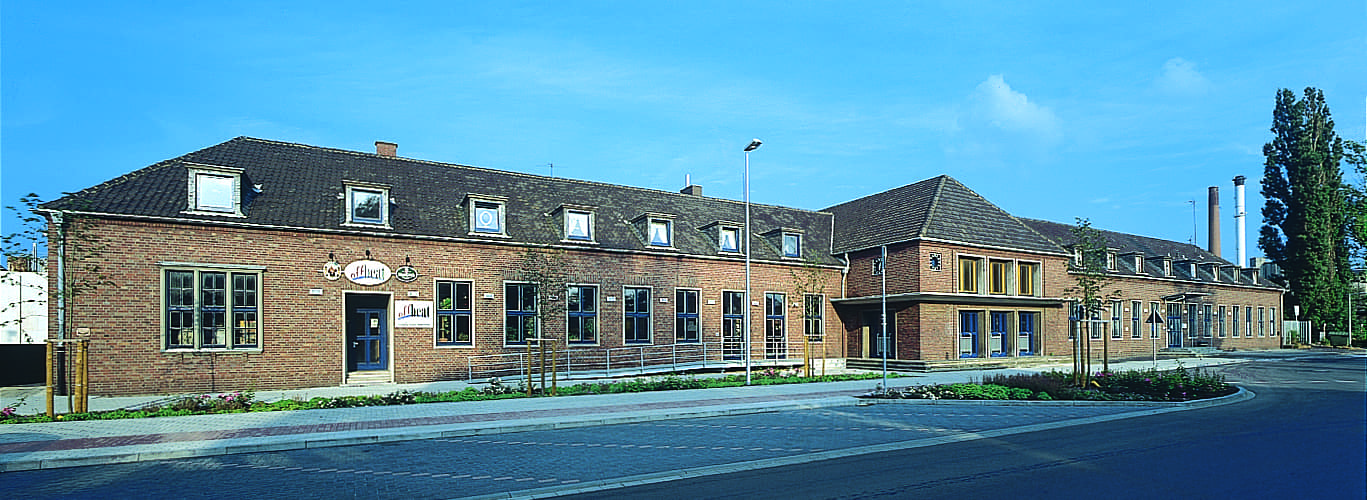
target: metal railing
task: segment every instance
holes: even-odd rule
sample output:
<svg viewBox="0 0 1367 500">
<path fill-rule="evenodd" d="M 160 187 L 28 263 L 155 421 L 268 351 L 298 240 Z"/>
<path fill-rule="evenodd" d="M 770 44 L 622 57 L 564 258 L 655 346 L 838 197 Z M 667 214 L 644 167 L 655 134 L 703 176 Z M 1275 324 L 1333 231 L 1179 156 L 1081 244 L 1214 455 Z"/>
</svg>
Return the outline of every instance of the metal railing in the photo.
<svg viewBox="0 0 1367 500">
<path fill-rule="evenodd" d="M 608 348 L 593 346 L 562 345 L 555 356 L 554 365 L 560 378 L 610 377 L 636 374 L 663 373 L 691 370 L 740 368 L 746 365 L 743 357 L 731 355 L 738 351 L 728 344 L 724 350 L 722 342 L 694 342 L 657 345 L 642 345 Z M 502 353 L 467 357 L 466 381 L 480 381 L 492 378 L 520 378 L 526 372 L 527 352 Z M 805 360 L 804 346 L 800 343 L 788 343 L 782 346 L 768 346 L 757 342 L 752 344 L 751 367 L 802 366 Z"/>
</svg>

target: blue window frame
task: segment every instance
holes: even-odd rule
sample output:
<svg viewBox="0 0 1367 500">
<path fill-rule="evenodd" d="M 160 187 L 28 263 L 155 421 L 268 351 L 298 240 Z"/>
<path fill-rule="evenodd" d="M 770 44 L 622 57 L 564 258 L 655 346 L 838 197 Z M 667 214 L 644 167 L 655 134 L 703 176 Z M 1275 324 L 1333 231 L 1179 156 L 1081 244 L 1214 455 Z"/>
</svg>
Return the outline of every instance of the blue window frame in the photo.
<svg viewBox="0 0 1367 500">
<path fill-rule="evenodd" d="M 650 304 L 650 288 L 624 288 L 624 343 L 649 343 L 651 339 Z"/>
<path fill-rule="evenodd" d="M 1008 334 L 1010 323 L 1010 313 L 994 311 L 990 313 L 990 322 L 989 357 L 1003 357 L 1007 355 L 1004 345 L 1005 340 Z"/>
<path fill-rule="evenodd" d="M 723 252 L 740 252 L 739 239 L 739 229 L 734 227 L 720 227 L 719 230 L 718 240 L 719 250 Z"/>
<path fill-rule="evenodd" d="M 507 283 L 505 287 L 505 345 L 521 345 L 526 343 L 526 339 L 536 335 L 536 328 L 537 292 L 535 284 L 519 283 Z"/>
<path fill-rule="evenodd" d="M 1034 354 L 1034 342 L 1038 313 L 1034 312 L 1019 312 L 1017 320 L 1017 341 L 1016 348 L 1018 356 L 1029 356 Z"/>
<path fill-rule="evenodd" d="M 724 359 L 732 360 L 743 359 L 744 352 L 744 322 L 746 306 L 744 293 L 736 291 L 724 291 L 722 295 L 722 347 Z"/>
<path fill-rule="evenodd" d="M 436 344 L 440 346 L 467 345 L 472 345 L 472 283 L 463 281 L 437 280 L 436 285 L 437 308 Z"/>
<path fill-rule="evenodd" d="M 597 342 L 597 286 L 571 285 L 568 287 L 566 308 L 568 316 L 567 331 L 567 342 L 577 344 L 593 344 Z"/>
<path fill-rule="evenodd" d="M 675 303 L 676 317 L 675 333 L 677 342 L 699 342 L 701 335 L 698 304 L 700 291 L 695 290 L 678 289 L 676 293 Z"/>
<path fill-rule="evenodd" d="M 665 219 L 650 219 L 648 222 L 649 243 L 652 246 L 667 247 L 672 247 L 672 221 Z"/>
<path fill-rule="evenodd" d="M 1141 318 L 1142 302 L 1138 301 L 1131 301 L 1131 339 L 1138 339 L 1142 337 Z"/>
<path fill-rule="evenodd" d="M 977 358 L 979 352 L 977 339 L 979 334 L 979 323 L 980 311 L 960 311 L 960 321 L 958 350 L 960 358 Z"/>
</svg>

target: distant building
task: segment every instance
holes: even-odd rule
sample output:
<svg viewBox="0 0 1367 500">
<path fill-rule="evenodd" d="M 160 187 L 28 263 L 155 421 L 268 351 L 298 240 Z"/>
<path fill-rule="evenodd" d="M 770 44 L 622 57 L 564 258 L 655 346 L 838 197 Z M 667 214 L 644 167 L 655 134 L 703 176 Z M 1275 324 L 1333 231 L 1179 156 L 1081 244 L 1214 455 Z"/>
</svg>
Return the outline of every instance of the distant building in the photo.
<svg viewBox="0 0 1367 500">
<path fill-rule="evenodd" d="M 0 272 L 0 344 L 42 343 L 47 339 L 48 321 L 47 285 L 48 281 L 44 261 L 31 257 L 15 256 L 9 258 L 6 269 Z"/>
<path fill-rule="evenodd" d="M 61 325 L 52 311 L 53 330 L 90 338 L 92 394 L 122 394 L 309 387 L 387 381 L 404 383 L 474 379 L 519 367 L 530 339 L 550 339 L 561 348 L 560 370 L 689 365 L 794 365 L 808 354 L 836 360 L 947 360 L 955 364 L 988 357 L 1067 355 L 1074 325 L 1065 291 L 1071 283 L 1066 225 L 1015 218 L 948 176 L 940 176 L 818 211 L 754 204 L 750 235 L 744 234 L 745 208 L 740 202 L 703 196 L 699 185 L 672 192 L 524 174 L 398 157 L 393 143 L 377 142 L 374 154 L 241 137 L 141 169 L 41 206 L 47 217 L 80 217 L 90 222 L 87 231 L 110 244 L 97 259 L 114 284 L 72 297 Z M 1107 310 L 1090 341 L 1108 341 L 1117 357 L 1146 355 L 1153 347 L 1207 345 L 1230 349 L 1276 347 L 1281 289 L 1257 275 L 1190 245 L 1109 232 L 1114 276 L 1125 297 Z M 527 280 L 522 258 L 530 251 L 562 251 L 567 284 L 553 295 L 563 312 L 539 318 L 536 285 Z M 1168 318 L 1160 339 L 1150 336 L 1143 322 L 1154 310 Z M 751 296 L 745 297 L 744 263 L 748 247 L 752 262 Z M 883 278 L 887 278 L 888 336 L 882 333 Z M 54 233 L 49 248 L 63 244 Z"/>
</svg>

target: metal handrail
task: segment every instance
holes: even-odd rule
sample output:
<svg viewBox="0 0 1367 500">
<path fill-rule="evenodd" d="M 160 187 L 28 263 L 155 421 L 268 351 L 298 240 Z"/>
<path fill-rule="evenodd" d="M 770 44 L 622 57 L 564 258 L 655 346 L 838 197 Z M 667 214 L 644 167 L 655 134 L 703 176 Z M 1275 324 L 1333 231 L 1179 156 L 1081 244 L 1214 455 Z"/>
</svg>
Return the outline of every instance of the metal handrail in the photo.
<svg viewBox="0 0 1367 500">
<path fill-rule="evenodd" d="M 632 373 L 643 374 L 651 372 L 678 371 L 682 369 L 702 369 L 744 366 L 744 358 L 725 359 L 732 349 L 723 349 L 723 342 L 679 342 L 681 343 L 632 345 L 609 348 L 571 344 L 556 354 L 555 362 L 562 376 L 612 376 Z M 467 381 L 483 380 L 494 377 L 519 377 L 523 372 L 526 361 L 526 352 L 467 356 Z M 757 341 L 754 346 L 762 349 L 751 353 L 751 366 L 770 366 L 803 364 L 805 353 L 802 343 L 783 342 L 771 347 Z"/>
</svg>

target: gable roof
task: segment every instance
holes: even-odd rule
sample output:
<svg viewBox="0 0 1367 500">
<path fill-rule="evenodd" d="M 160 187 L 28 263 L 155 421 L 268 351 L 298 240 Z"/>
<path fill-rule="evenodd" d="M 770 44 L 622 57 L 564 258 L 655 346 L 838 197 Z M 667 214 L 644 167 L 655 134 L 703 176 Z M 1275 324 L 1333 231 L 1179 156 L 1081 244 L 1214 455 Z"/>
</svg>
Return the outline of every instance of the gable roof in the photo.
<svg viewBox="0 0 1367 500">
<path fill-rule="evenodd" d="M 42 205 L 42 209 L 67 210 L 104 215 L 161 218 L 193 222 L 365 234 L 429 237 L 620 250 L 648 250 L 717 257 L 716 229 L 699 229 L 719 221 L 744 220 L 744 203 L 729 200 L 579 180 L 557 178 L 244 137 L 237 138 L 152 165 Z M 804 235 L 804 256 L 821 264 L 839 264 L 830 254 L 831 214 L 781 207 L 752 204 L 753 259 L 780 260 L 779 249 L 758 234 L 774 228 L 798 228 Z M 198 164 L 242 169 L 243 217 L 188 211 L 188 168 Z M 390 213 L 389 228 L 345 226 L 344 180 L 389 186 Z M 463 202 L 470 194 L 506 198 L 507 238 L 496 239 L 470 235 L 468 211 Z M 595 207 L 595 244 L 564 243 L 562 231 L 551 214 L 563 205 Z M 649 247 L 634 221 L 645 213 L 673 215 L 675 251 Z"/>
<path fill-rule="evenodd" d="M 1056 254 L 1066 253 L 1062 248 L 1036 232 L 1008 213 L 949 176 L 936 177 L 824 209 L 835 216 L 834 253 L 852 252 L 882 245 L 922 239 L 927 239 L 998 248 Z"/>
</svg>

